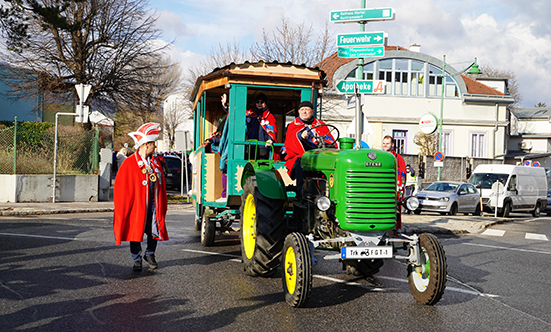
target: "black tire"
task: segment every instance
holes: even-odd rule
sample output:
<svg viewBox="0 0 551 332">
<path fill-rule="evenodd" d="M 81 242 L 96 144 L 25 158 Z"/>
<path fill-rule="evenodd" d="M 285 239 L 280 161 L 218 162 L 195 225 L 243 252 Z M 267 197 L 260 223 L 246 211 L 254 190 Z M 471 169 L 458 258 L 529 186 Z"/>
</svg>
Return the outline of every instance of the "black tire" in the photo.
<svg viewBox="0 0 551 332">
<path fill-rule="evenodd" d="M 480 204 L 477 204 L 474 213 L 473 211 L 473 216 L 480 216 L 481 214 Z"/>
<path fill-rule="evenodd" d="M 345 264 L 347 274 L 356 276 L 360 276 L 367 277 L 372 276 L 378 273 L 380 268 L 383 266 L 384 262 L 382 259 L 377 259 L 367 260 L 343 260 L 343 264 Z"/>
<path fill-rule="evenodd" d="M 285 223 L 283 217 L 285 210 L 285 201 L 270 199 L 262 195 L 257 186 L 255 175 L 247 178 L 242 196 L 241 213 L 241 230 L 240 230 L 242 258 L 245 272 L 251 276 L 268 276 L 274 273 L 280 264 L 280 259 L 286 233 L 285 230 Z"/>
<path fill-rule="evenodd" d="M 422 211 L 420 210 L 414 210 L 413 213 L 417 215 L 420 215 Z"/>
<path fill-rule="evenodd" d="M 201 224 L 201 244 L 206 247 L 210 246 L 214 244 L 215 232 L 215 221 L 211 221 L 209 217 L 208 217 L 206 213 L 203 213 L 203 216 Z"/>
<path fill-rule="evenodd" d="M 196 212 L 195 219 L 195 223 L 194 227 L 196 231 L 201 231 L 201 219 Z M 199 204 L 198 207 L 196 207 L 200 210 L 198 211 L 202 211 L 203 214 L 204 212 L 200 206 Z"/>
<path fill-rule="evenodd" d="M 509 216 L 511 209 L 511 204 L 510 202 L 506 202 L 500 214 L 500 216 L 505 218 L 509 217 Z"/>
<path fill-rule="evenodd" d="M 458 207 L 456 203 L 453 203 L 451 207 L 450 208 L 449 214 L 450 216 L 454 216 L 456 215 L 458 211 Z"/>
<path fill-rule="evenodd" d="M 419 241 L 421 252 L 421 265 L 416 267 L 409 262 L 407 267 L 409 288 L 415 300 L 419 303 L 427 305 L 434 305 L 440 300 L 445 290 L 447 275 L 447 264 L 444 250 L 439 240 L 433 234 L 424 233 L 419 235 Z"/>
<path fill-rule="evenodd" d="M 538 218 L 540 216 L 541 212 L 541 207 L 539 201 L 538 203 L 537 201 L 536 206 L 532 212 L 532 216 L 536 218 Z"/>
<path fill-rule="evenodd" d="M 282 267 L 282 279 L 286 302 L 293 307 L 303 307 L 306 303 L 310 295 L 312 287 L 312 260 L 307 239 L 302 233 L 294 233 L 288 234 L 285 240 L 283 248 Z"/>
</svg>

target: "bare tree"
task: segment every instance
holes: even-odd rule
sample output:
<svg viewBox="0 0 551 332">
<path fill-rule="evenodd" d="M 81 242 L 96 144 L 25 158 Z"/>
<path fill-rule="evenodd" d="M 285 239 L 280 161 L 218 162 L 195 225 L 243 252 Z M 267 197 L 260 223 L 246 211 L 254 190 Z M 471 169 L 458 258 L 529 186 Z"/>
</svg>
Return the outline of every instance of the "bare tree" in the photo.
<svg viewBox="0 0 551 332">
<path fill-rule="evenodd" d="M 10 63 L 11 75 L 8 79 L 15 98 L 33 98 L 39 93 L 55 102 L 67 101 L 67 94 L 74 94 L 74 83 L 84 83 L 93 85 L 88 100 L 94 108 L 106 111 L 116 110 L 125 107 L 142 108 L 144 104 L 143 94 L 165 87 L 156 78 L 171 65 L 158 60 L 168 44 L 156 44 L 152 42 L 160 38 L 160 31 L 155 26 L 156 16 L 147 15 L 146 2 L 138 0 L 5 0 L 0 9 L 0 28 L 3 36 L 7 41 L 7 49 L 2 52 L 2 61 Z M 143 85 L 147 88 L 136 88 Z"/>
<path fill-rule="evenodd" d="M 187 120 L 193 117 L 192 104 L 189 100 L 189 91 L 184 92 L 180 93 L 175 97 L 170 105 L 165 105 L 164 112 L 163 122 L 163 126 L 165 133 L 168 137 L 169 141 L 169 146 L 171 149 L 173 145 L 174 146 L 176 130 L 178 126 L 182 124 Z M 189 87 L 188 90 L 192 90 Z"/>
<path fill-rule="evenodd" d="M 520 89 L 518 81 L 515 74 L 512 70 L 502 70 L 494 68 L 489 65 L 482 65 L 481 68 L 482 73 L 482 77 L 504 78 L 508 78 L 508 91 L 513 97 L 515 101 L 510 107 L 514 108 L 518 107 L 518 106 L 523 99 Z"/>
<path fill-rule="evenodd" d="M 285 62 L 290 62 L 296 64 L 304 64 L 311 66 L 319 62 L 325 57 L 334 51 L 334 34 L 327 21 L 321 34 L 316 39 L 312 26 L 307 26 L 304 22 L 297 25 L 290 23 L 288 18 L 282 15 L 281 26 L 270 33 L 263 29 L 262 40 L 260 43 L 254 43 L 251 48 L 251 53 L 254 58 L 258 60 Z"/>
<path fill-rule="evenodd" d="M 533 106 L 535 107 L 547 107 L 546 103 L 544 102 L 539 102 L 535 105 Z"/>
<path fill-rule="evenodd" d="M 437 149 L 439 137 L 439 133 L 433 133 L 435 134 L 428 135 L 422 132 L 415 133 L 414 142 L 417 146 L 418 144 L 419 155 L 427 156 L 428 155 L 434 155 Z"/>
</svg>

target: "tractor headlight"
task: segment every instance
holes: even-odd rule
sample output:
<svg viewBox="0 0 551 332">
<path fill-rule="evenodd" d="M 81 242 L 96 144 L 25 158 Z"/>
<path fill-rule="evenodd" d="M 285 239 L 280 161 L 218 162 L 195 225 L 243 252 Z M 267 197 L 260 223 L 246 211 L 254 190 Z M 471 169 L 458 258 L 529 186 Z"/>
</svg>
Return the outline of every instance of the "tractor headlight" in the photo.
<svg viewBox="0 0 551 332">
<path fill-rule="evenodd" d="M 316 204 L 317 208 L 321 211 L 326 211 L 330 208 L 331 204 L 331 202 L 329 198 L 325 196 L 320 196 L 316 198 Z"/>
<path fill-rule="evenodd" d="M 411 196 L 413 197 L 409 197 L 406 201 L 406 206 L 409 211 L 413 211 L 417 209 L 419 206 L 419 201 L 417 197 Z"/>
</svg>

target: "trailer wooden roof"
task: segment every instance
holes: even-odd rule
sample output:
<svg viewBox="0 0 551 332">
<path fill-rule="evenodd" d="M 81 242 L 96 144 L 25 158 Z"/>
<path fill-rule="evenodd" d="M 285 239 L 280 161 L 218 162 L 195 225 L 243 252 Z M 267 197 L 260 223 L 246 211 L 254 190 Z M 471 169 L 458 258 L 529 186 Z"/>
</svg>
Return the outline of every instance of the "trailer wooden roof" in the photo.
<svg viewBox="0 0 551 332">
<path fill-rule="evenodd" d="M 327 84 L 325 73 L 321 69 L 308 67 L 304 65 L 297 65 L 290 63 L 267 62 L 261 61 L 254 63 L 246 62 L 242 64 L 238 64 L 232 63 L 221 68 L 216 68 L 209 74 L 199 77 L 192 92 L 190 101 L 193 101 L 194 110 L 200 97 L 204 91 L 234 83 L 256 85 L 295 87 L 300 88 L 308 88 L 312 87 L 320 89 Z"/>
</svg>

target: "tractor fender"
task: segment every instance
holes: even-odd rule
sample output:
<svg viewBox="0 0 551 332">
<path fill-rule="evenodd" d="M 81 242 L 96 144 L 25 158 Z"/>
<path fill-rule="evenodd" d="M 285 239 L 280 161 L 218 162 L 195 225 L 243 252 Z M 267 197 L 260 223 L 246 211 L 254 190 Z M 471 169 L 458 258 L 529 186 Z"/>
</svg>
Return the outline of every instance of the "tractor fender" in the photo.
<svg viewBox="0 0 551 332">
<path fill-rule="evenodd" d="M 264 196 L 272 199 L 287 200 L 285 185 L 278 171 L 273 167 L 271 163 L 259 162 L 247 162 L 243 171 L 241 179 L 241 186 L 244 187 L 246 180 L 251 176 L 256 176 L 257 186 L 261 194 Z"/>
</svg>

